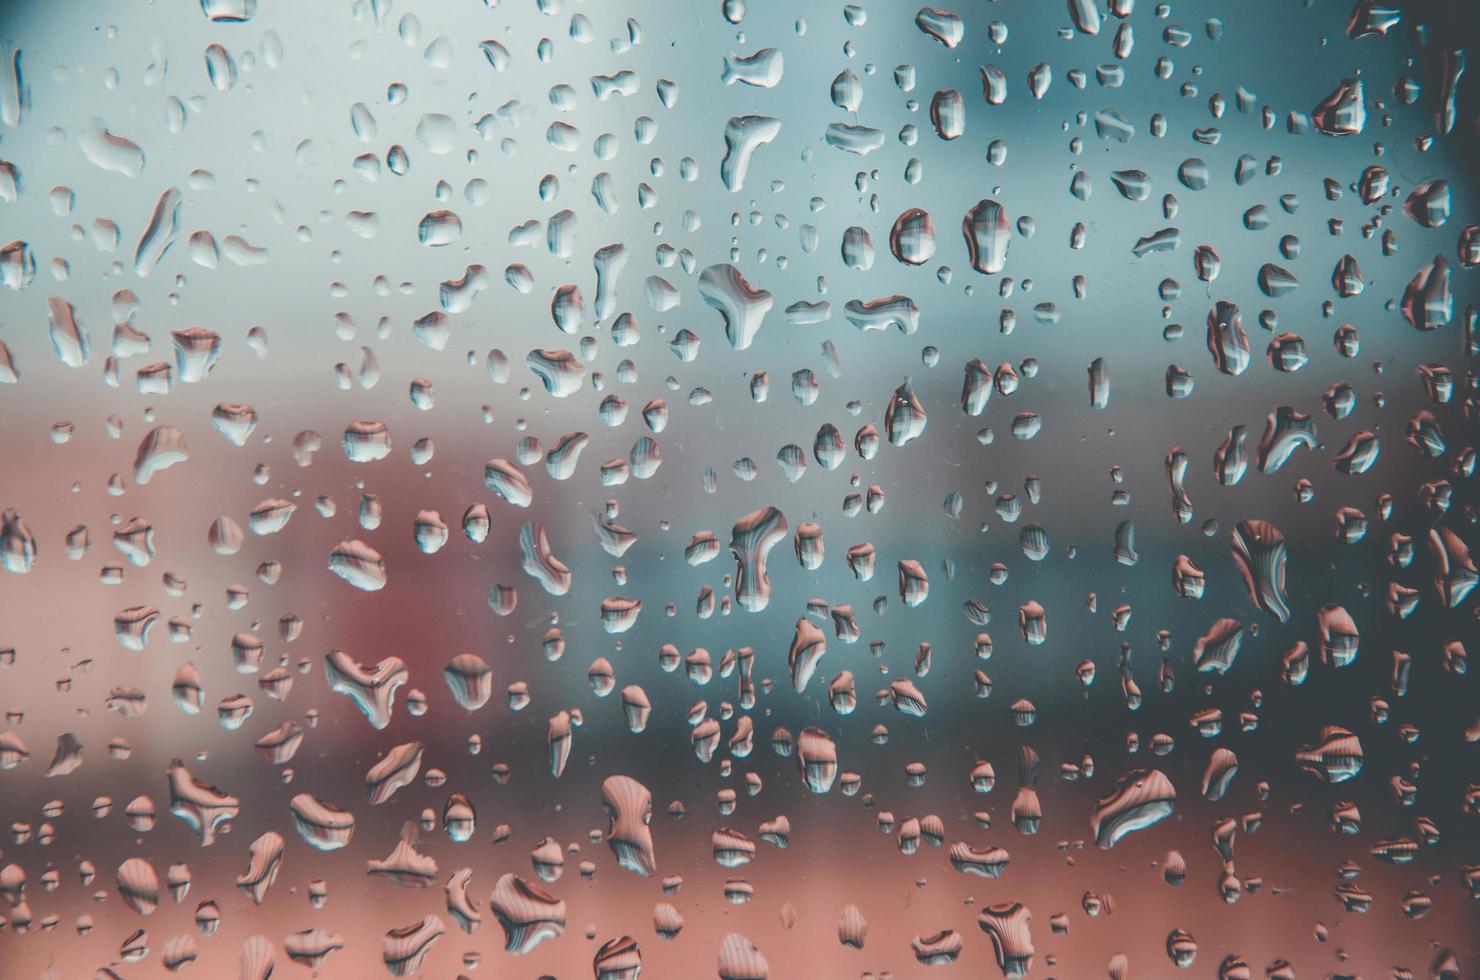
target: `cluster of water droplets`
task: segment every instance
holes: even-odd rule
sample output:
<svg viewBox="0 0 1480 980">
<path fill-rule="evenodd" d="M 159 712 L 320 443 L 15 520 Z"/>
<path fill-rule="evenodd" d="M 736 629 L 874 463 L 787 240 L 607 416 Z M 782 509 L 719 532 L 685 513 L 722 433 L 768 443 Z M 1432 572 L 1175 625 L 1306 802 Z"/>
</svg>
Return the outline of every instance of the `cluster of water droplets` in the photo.
<svg viewBox="0 0 1480 980">
<path fill-rule="evenodd" d="M 640 976 L 910 976 L 959 962 L 1000 976 L 1349 975 L 1456 977 L 1480 964 L 1473 934 L 1480 883 L 1480 730 L 1466 654 L 1475 641 L 1477 373 L 1475 113 L 1459 16 L 1358 0 L 1350 7 L 1080 0 L 915 8 L 860 2 L 788 10 L 744 0 L 677 6 L 537 0 L 170 1 L 93 25 L 27 2 L 0 18 L 0 299 L 0 709 L 0 974 L 126 978 L 157 968 L 263 980 L 291 962 L 323 974 Z"/>
</svg>

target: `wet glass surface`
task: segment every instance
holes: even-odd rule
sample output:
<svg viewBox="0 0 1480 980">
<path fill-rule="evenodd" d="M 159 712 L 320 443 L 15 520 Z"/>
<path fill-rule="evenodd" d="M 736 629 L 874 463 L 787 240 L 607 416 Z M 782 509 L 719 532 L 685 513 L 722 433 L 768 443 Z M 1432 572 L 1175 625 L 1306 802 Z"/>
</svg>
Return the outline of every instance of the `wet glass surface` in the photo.
<svg viewBox="0 0 1480 980">
<path fill-rule="evenodd" d="M 8 0 L 0 11 L 0 799 L 0 977 L 296 976 L 691 977 L 1470 977 L 1480 966 L 1480 704 L 1466 658 L 1476 647 L 1477 100 L 1465 53 L 1480 27 L 1465 3 L 1022 0 L 954 5 L 530 0 L 171 0 L 66 4 Z"/>
</svg>

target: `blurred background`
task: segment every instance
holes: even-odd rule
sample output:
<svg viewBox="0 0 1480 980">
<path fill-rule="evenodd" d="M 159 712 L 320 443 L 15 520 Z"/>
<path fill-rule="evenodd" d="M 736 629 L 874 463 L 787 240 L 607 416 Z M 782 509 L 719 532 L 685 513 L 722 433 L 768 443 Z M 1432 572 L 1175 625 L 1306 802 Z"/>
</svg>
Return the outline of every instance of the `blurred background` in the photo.
<svg viewBox="0 0 1480 980">
<path fill-rule="evenodd" d="M 1446 949 L 1466 977 L 1476 970 L 1476 698 L 1451 642 L 1476 647 L 1475 600 L 1443 608 L 1427 534 L 1437 523 L 1474 542 L 1475 75 L 1460 75 L 1447 133 L 1444 90 L 1477 26 L 1464 4 L 1291 2 L 1063 3 L 965 3 L 954 47 L 920 29 L 914 4 L 360 2 L 7 2 L 0 8 L 1 334 L 15 383 L 0 385 L 0 506 L 9 510 L 0 585 L 0 698 L 15 765 L 0 773 L 0 865 L 24 869 L 24 897 L 6 881 L 0 976 L 165 976 L 162 947 L 214 899 L 222 925 L 200 942 L 195 974 L 232 976 L 245 939 L 282 940 L 316 926 L 343 937 L 322 976 L 380 976 L 385 932 L 439 914 L 448 928 L 421 965 L 423 976 L 585 977 L 602 942 L 635 937 L 646 977 L 715 976 L 722 937 L 747 936 L 779 977 L 999 975 L 980 907 L 1018 901 L 1032 910 L 1033 976 L 1104 976 L 1122 952 L 1134 977 L 1171 976 L 1166 937 L 1180 927 L 1197 938 L 1196 976 L 1238 956 L 1256 975 L 1283 959 L 1301 976 L 1428 976 Z M 566 934 L 513 958 L 492 913 L 468 936 L 448 916 L 440 884 L 466 866 L 479 902 L 547 836 L 572 849 L 553 894 L 567 903 Z M 771 603 L 759 613 L 732 604 L 731 527 L 766 505 L 823 528 L 825 563 L 801 568 L 789 533 L 770 555 Z M 1089 827 L 1097 801 L 1133 768 L 1160 768 L 1178 789 L 1174 815 L 1101 851 Z M 621 870 L 606 845 L 600 784 L 619 773 L 652 790 L 656 877 Z M 1255 606 L 1230 553 L 1230 531 L 1246 518 L 1271 521 L 1287 539 L 1287 623 Z M 774 298 L 752 347 L 734 350 L 697 285 L 700 271 L 723 262 Z M 367 665 L 398 656 L 409 675 L 383 732 L 324 680 L 330 650 Z M 824 728 L 861 791 L 814 795 L 769 743 L 775 729 Z M 208 849 L 168 810 L 170 760 L 240 799 L 240 814 Z M 786 653 L 810 601 L 853 607 L 859 642 L 834 637 L 805 694 L 792 690 Z M 191 867 L 190 894 L 142 918 L 117 897 L 114 869 L 129 857 Z M 701 685 L 658 666 L 660 647 L 755 650 L 756 705 L 743 708 L 736 674 Z M 445 780 L 368 804 L 364 773 L 393 746 L 416 739 Z M 861 459 L 851 444 L 907 381 L 929 419 L 920 438 Z M 1000 274 L 973 271 L 959 222 L 984 197 L 1005 208 L 1012 240 Z M 287 802 L 301 792 L 354 812 L 353 844 L 320 854 L 294 832 Z M 1295 763 L 1328 724 L 1355 732 L 1365 753 L 1359 777 L 1330 786 Z M 364 874 L 426 810 L 434 819 L 417 844 L 440 868 L 425 890 Z M 1281 405 L 1311 415 L 1317 436 L 1274 473 L 1256 467 L 1264 420 Z M 1221 299 L 1240 305 L 1251 365 L 1238 377 L 1218 373 L 1206 345 L 1208 311 Z M 1404 289 L 1438 255 L 1449 267 L 1447 323 L 1422 332 L 1403 319 Z M 780 120 L 734 191 L 720 179 L 728 119 L 755 114 Z M 540 521 L 574 584 L 558 598 L 520 568 L 519 531 Z M 1344 671 L 1319 663 L 1317 610 L 1342 604 L 1361 630 L 1360 656 Z M 251 842 L 270 830 L 287 840 L 280 872 L 260 907 L 235 887 Z M 492 666 L 493 701 L 471 714 L 454 703 L 441 670 L 462 651 Z M 1239 659 L 1224 676 L 1194 671 L 1193 644 L 1221 616 L 1245 625 Z M 484 465 L 528 441 L 531 506 L 516 510 L 484 485 Z M 249 632 L 295 680 L 281 701 L 232 666 L 232 638 Z M 385 588 L 366 593 L 328 571 L 332 549 L 359 539 L 383 556 Z M 918 332 L 858 330 L 843 307 L 900 294 L 919 307 Z M 1363 131 L 1327 136 L 1308 118 L 1347 79 L 1363 83 Z M 909 207 L 933 216 L 934 256 L 914 267 L 890 255 L 890 226 Z M 579 391 L 555 399 L 525 363 L 533 349 L 569 349 L 586 367 Z M 962 367 L 973 358 L 1014 371 L 977 418 L 961 412 Z M 1042 757 L 1037 834 L 1012 825 L 1021 745 Z M 156 426 L 179 429 L 189 458 L 139 481 L 139 446 Z M 597 471 L 648 435 L 661 447 L 656 473 L 606 487 Z M 210 373 L 190 380 L 171 335 L 195 326 L 220 338 Z M 1000 879 L 961 875 L 947 857 L 956 841 L 1011 853 Z M 1213 454 L 1237 425 L 1248 429 L 1249 473 L 1234 487 L 1216 480 Z M 610 312 L 597 316 L 594 254 L 611 243 L 626 249 Z M 355 421 L 385 423 L 390 454 L 353 463 L 341 443 Z M 1412 190 L 1429 179 L 1447 182 L 1446 219 L 1428 227 L 1403 211 Z M 710 835 L 727 826 L 758 842 L 754 862 L 732 870 L 714 862 Z M 1223 800 L 1203 799 L 1202 774 L 1215 747 L 1236 751 L 1240 769 Z M 570 432 L 590 436 L 573 477 L 557 481 L 538 459 Z M 953 966 L 921 965 L 910 942 L 951 928 L 965 944 Z M 290 720 L 305 729 L 296 758 L 273 766 L 252 743 Z M 898 824 L 933 814 L 945 823 L 944 845 L 901 854 Z M 581 710 L 564 775 L 549 772 L 549 718 Z M 477 834 L 455 845 L 438 819 L 454 791 L 476 806 Z M 250 404 L 259 424 L 240 447 L 211 424 L 219 404 Z M 1238 901 L 1226 901 L 1214 825 L 1235 818 Z M 169 188 L 179 207 L 156 265 L 138 245 Z M 1332 459 L 1364 429 L 1382 445 L 1370 470 L 1345 476 Z M 725 63 L 775 48 L 769 88 L 726 80 Z M 159 616 L 141 651 L 120 644 L 114 618 L 144 606 Z M 965 130 L 944 140 L 930 118 L 936 92 L 960 92 Z M 1173 516 L 1165 458 L 1185 450 L 1191 522 Z M 170 688 L 186 661 L 204 678 L 201 714 L 177 711 Z M 552 320 L 551 298 L 567 283 L 584 295 L 584 321 L 569 335 Z M 695 758 L 690 725 L 701 702 L 723 732 L 713 761 Z M 113 537 L 136 518 L 150 527 L 153 559 L 136 567 Z M 1309 363 L 1278 372 L 1264 348 L 1284 331 L 1304 339 Z M 876 129 L 879 148 L 863 156 L 828 143 L 832 123 Z M 600 603 L 619 595 L 644 604 L 630 632 L 606 633 Z M 254 535 L 250 514 L 272 498 L 297 504 L 282 532 Z M 1432 457 L 1404 437 L 1417 412 L 1431 412 L 1447 443 Z M 653 705 L 646 732 L 628 732 L 619 691 L 639 684 Z M 930 575 L 924 604 L 902 603 L 896 567 L 908 558 Z M 874 695 L 909 677 L 929 703 L 915 718 Z M 1183 554 L 1207 575 L 1201 600 L 1179 598 L 1171 571 Z M 824 422 L 839 429 L 847 458 L 830 472 L 811 453 Z M 1387 863 L 1371 848 L 1433 827 L 1409 863 Z M 845 264 L 840 243 L 853 225 L 872 236 L 872 267 Z M 414 531 L 423 510 L 448 524 L 447 546 L 425 555 Z M 596 514 L 638 535 L 620 559 L 601 549 Z M 839 944 L 838 919 L 851 903 L 869 923 L 862 950 Z M 837 714 L 826 685 L 844 669 L 856 676 L 857 710 Z M 1287 685 L 1281 657 L 1300 640 L 1312 648 L 1309 680 Z M 1026 644 L 1017 611 L 1032 600 L 1046 610 L 1047 642 Z M 1111 370 L 1109 406 L 1091 407 L 1085 371 L 1099 357 Z M 488 283 L 465 310 L 443 298 L 474 264 Z M 1345 254 L 1359 262 L 1365 290 L 1338 298 L 1332 272 Z M 217 723 L 216 703 L 242 693 L 254 709 L 237 731 Z M 82 766 L 45 775 L 63 733 L 82 743 Z M 85 364 L 68 365 L 64 306 L 90 339 Z M 1371 530 L 1350 545 L 1335 534 L 1341 507 L 1362 510 Z M 721 557 L 690 567 L 684 547 L 704 530 L 719 537 Z M 654 934 L 653 905 L 668 901 L 686 922 L 671 942 Z M 877 575 L 858 582 L 844 556 L 860 542 L 875 546 Z M 1300 287 L 1271 297 L 1258 283 L 1266 262 L 1292 272 Z M 1321 397 L 1340 381 L 1355 389 L 1355 410 L 1334 420 Z M 598 698 L 586 674 L 597 657 L 613 666 L 618 692 Z M 742 714 L 754 722 L 755 751 L 735 758 L 726 746 Z M 759 825 L 784 814 L 792 826 L 787 850 L 759 841 Z M 486 542 L 462 534 L 462 514 L 481 503 L 492 519 Z M 147 833 L 130 828 L 123 811 L 142 795 L 159 811 Z M 239 548 L 219 554 L 209 530 L 224 517 L 244 532 Z M 444 350 L 418 340 L 413 323 L 444 313 Z M 1347 880 L 1371 895 L 1370 911 L 1347 910 L 1332 889 Z M 1178 248 L 1135 255 L 1138 239 L 1179 228 Z M 1139 202 L 1116 191 L 1124 171 L 1142 171 L 1152 190 Z M 436 210 L 458 216 L 448 242 L 418 232 Z M 793 483 L 774 460 L 789 443 L 811 464 Z M 1333 803 L 1361 810 L 1359 834 L 1331 829 Z M 1186 883 L 1171 888 L 1159 867 L 1172 849 L 1186 858 Z M 1392 582 L 1419 592 L 1406 620 L 1389 611 Z M 1190 398 L 1167 398 L 1169 364 L 1194 375 Z M 1419 368 L 1448 369 L 1452 394 L 1436 402 Z M 496 585 L 518 589 L 513 613 L 496 616 L 487 599 Z M 885 503 L 849 516 L 845 499 L 874 485 Z M 982 65 L 1001 69 L 1006 100 L 984 100 Z M 119 945 L 143 927 L 151 953 L 125 964 Z M 1406 696 L 1393 691 L 1393 650 L 1412 657 Z M 606 426 L 597 409 L 613 393 L 627 402 L 625 422 Z M 1117 668 L 1126 652 L 1142 701 L 1128 707 Z M 786 307 L 828 302 L 825 322 L 793 322 Z M 1362 174 L 1385 167 L 1387 192 L 1364 204 Z M 1134 565 L 1113 548 L 1121 522 L 1135 525 Z M 1223 732 L 1204 739 L 1189 719 L 1216 707 Z M 1042 561 L 1019 544 L 1028 524 L 1048 534 Z M 630 313 L 640 340 L 619 346 L 614 314 Z M 1395 533 L 1412 537 L 1412 565 L 1389 561 Z M 641 408 L 664 399 L 667 427 L 650 432 Z M 972 791 L 978 759 L 996 769 L 991 793 Z M 67 535 L 83 524 L 92 548 L 71 561 Z M 1361 336 L 1354 358 L 1332 341 L 1344 323 Z M 1199 244 L 1217 251 L 1216 278 L 1194 266 Z M 378 528 L 361 526 L 365 494 L 383 508 Z M 748 904 L 725 899 L 734 877 L 754 886 Z M 566 649 L 551 662 L 542 640 L 558 625 Z M 1014 437 L 1020 412 L 1040 417 L 1036 436 Z M 504 691 L 527 683 L 529 706 L 512 711 Z M 1036 99 L 1027 79 L 1042 64 L 1053 81 Z M 330 898 L 315 910 L 307 886 L 322 878 Z M 1411 806 L 1395 798 L 1395 777 L 1417 787 Z M 121 323 L 149 338 L 131 357 Z"/>
</svg>

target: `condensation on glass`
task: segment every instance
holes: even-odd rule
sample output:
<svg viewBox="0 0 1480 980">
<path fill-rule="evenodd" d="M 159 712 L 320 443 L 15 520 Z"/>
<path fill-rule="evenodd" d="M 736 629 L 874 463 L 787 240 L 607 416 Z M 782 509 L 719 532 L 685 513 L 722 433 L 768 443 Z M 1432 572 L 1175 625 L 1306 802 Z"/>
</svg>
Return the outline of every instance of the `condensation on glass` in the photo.
<svg viewBox="0 0 1480 980">
<path fill-rule="evenodd" d="M 0 976 L 45 978 L 194 976 L 691 977 L 1470 977 L 1480 970 L 1480 702 L 1467 663 L 1477 630 L 1477 100 L 1466 54 L 1480 23 L 1466 3 L 1359 0 L 976 0 L 939 8 L 900 3 L 598 0 L 10 0 L 0 23 Z"/>
</svg>

